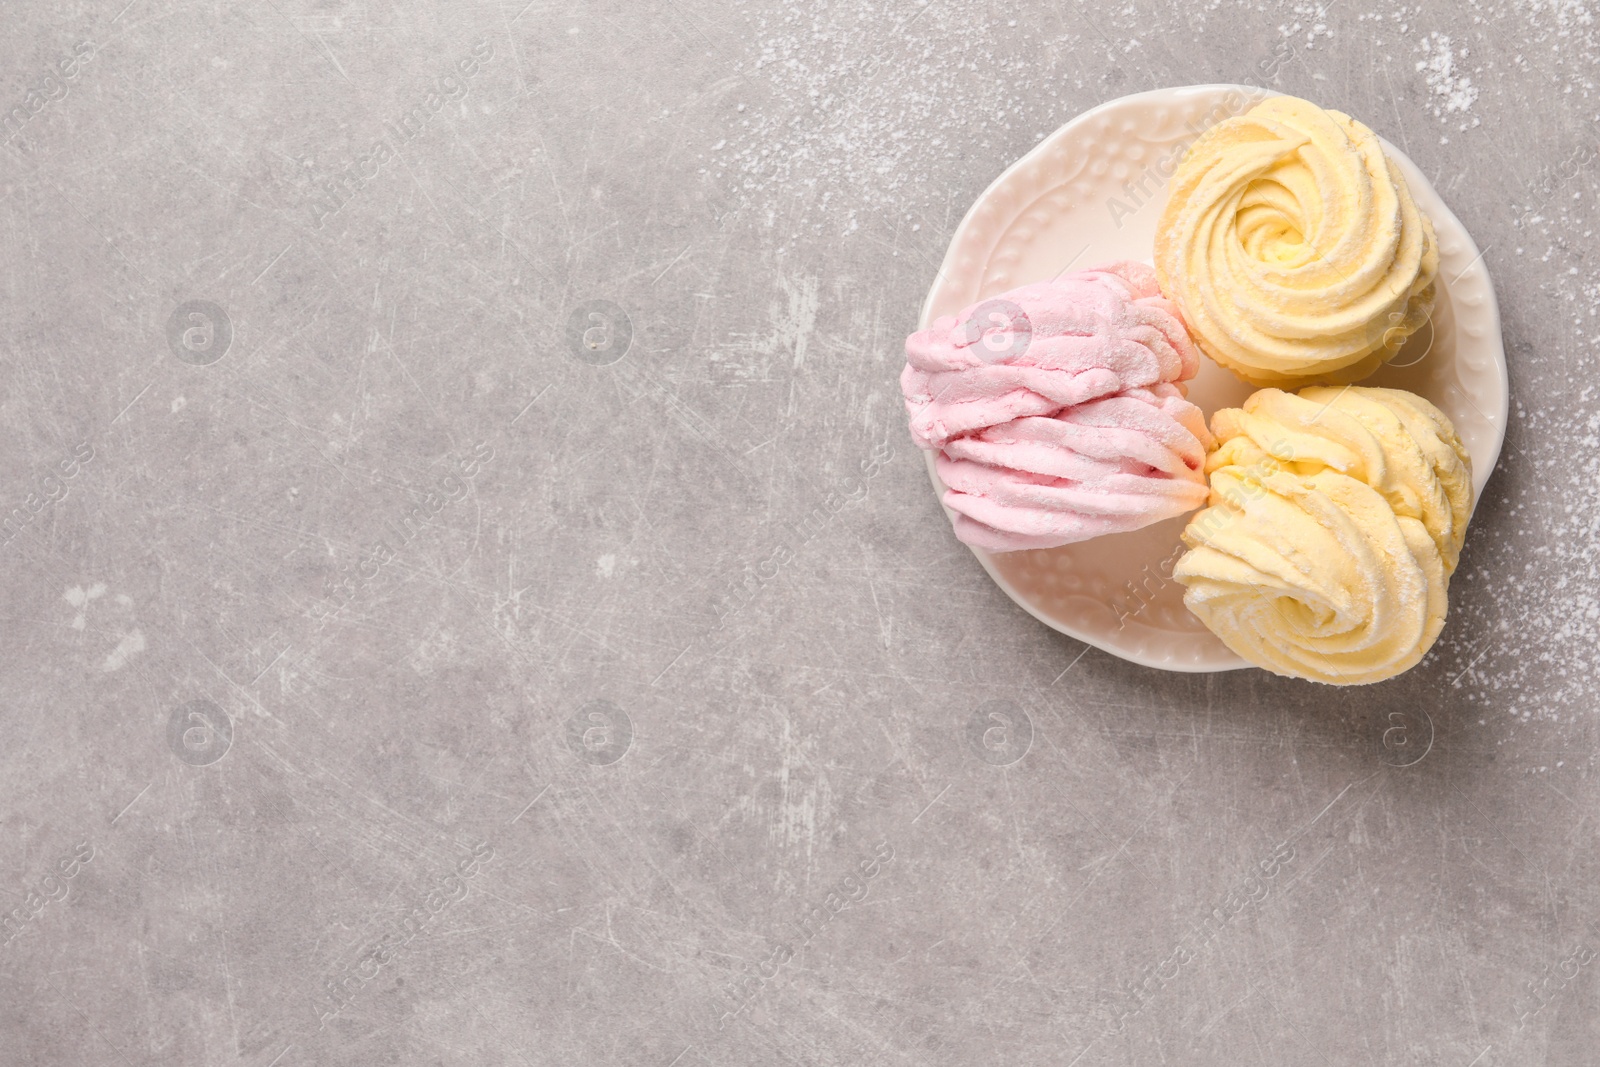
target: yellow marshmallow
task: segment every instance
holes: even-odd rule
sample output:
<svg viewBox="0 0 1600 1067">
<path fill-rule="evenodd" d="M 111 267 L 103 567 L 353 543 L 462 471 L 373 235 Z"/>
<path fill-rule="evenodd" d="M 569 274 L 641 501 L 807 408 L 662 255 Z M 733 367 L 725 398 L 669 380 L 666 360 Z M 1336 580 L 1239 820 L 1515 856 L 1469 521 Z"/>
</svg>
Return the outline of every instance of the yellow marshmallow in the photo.
<svg viewBox="0 0 1600 1067">
<path fill-rule="evenodd" d="M 1303 385 L 1313 381 L 1350 383 L 1370 374 L 1426 322 L 1434 302 L 1438 256 L 1432 223 L 1417 209 L 1403 177 L 1370 129 L 1347 116 L 1292 97 L 1274 97 L 1209 129 L 1191 146 L 1174 173 L 1155 241 L 1155 263 L 1162 291 L 1178 305 L 1195 340 L 1208 355 L 1255 385 Z"/>
<path fill-rule="evenodd" d="M 1448 578 L 1455 571 L 1473 501 L 1470 459 L 1446 416 L 1423 398 L 1400 390 L 1348 387 L 1309 387 L 1294 395 L 1270 388 L 1254 393 L 1241 408 L 1218 411 L 1211 424 L 1219 445 L 1207 459 L 1211 498 L 1183 532 L 1188 549 L 1174 569 L 1190 610 L 1240 656 L 1273 673 L 1335 684 L 1369 683 L 1389 678 L 1415 665 L 1437 638 L 1446 616 Z"/>
</svg>

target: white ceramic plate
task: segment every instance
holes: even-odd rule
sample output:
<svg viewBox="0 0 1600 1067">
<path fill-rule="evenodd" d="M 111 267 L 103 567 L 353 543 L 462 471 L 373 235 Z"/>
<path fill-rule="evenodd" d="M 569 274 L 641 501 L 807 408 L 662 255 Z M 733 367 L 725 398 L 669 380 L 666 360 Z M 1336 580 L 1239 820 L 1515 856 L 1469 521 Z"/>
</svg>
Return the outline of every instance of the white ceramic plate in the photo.
<svg viewBox="0 0 1600 1067">
<path fill-rule="evenodd" d="M 1113 260 L 1151 261 L 1156 223 L 1168 198 L 1165 176 L 1199 132 L 1275 93 L 1241 85 L 1206 85 L 1151 91 L 1113 100 L 1071 120 L 1002 174 L 977 200 L 958 228 L 921 315 L 921 325 L 1014 287 Z M 1186 518 L 1056 549 L 994 554 L 973 549 L 987 573 L 1019 605 L 1050 627 L 1132 662 L 1173 671 L 1220 671 L 1248 666 L 1183 607 L 1181 586 L 1168 577 Z M 1501 450 L 1508 413 L 1507 374 L 1495 294 L 1483 258 L 1469 234 L 1415 165 L 1386 140 L 1383 147 L 1398 163 L 1419 206 L 1434 222 L 1440 246 L 1440 292 L 1431 326 L 1414 335 L 1392 364 L 1361 383 L 1408 389 L 1429 399 L 1449 416 L 1472 457 L 1475 491 L 1480 496 Z M 1241 403 L 1253 389 L 1202 355 L 1200 375 L 1190 384 L 1189 397 L 1208 414 Z M 928 470 L 941 497 L 944 490 L 929 454 Z"/>
</svg>

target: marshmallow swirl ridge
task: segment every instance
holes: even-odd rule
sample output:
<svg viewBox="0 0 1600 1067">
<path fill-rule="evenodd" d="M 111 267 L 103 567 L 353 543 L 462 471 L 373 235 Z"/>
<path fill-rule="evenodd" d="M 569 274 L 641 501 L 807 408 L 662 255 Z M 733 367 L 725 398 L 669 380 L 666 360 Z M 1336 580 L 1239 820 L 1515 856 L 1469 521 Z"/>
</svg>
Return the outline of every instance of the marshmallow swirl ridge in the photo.
<svg viewBox="0 0 1600 1067">
<path fill-rule="evenodd" d="M 1426 323 L 1434 305 L 1438 254 L 1432 222 L 1418 209 L 1403 176 L 1370 129 L 1346 115 L 1282 95 L 1211 127 L 1190 147 L 1174 173 L 1156 237 L 1155 262 L 1163 291 L 1174 299 L 1201 350 L 1254 385 L 1293 387 L 1318 382 L 1348 383 L 1362 379 L 1395 354 L 1408 337 Z"/>
<path fill-rule="evenodd" d="M 1131 530 L 1191 511 L 1205 501 L 1203 466 L 1210 439 L 1201 411 L 1185 399 L 1182 383 L 1198 371 L 1198 353 L 1171 303 L 1160 294 L 1153 269 L 1141 263 L 1119 262 L 1024 286 L 940 319 L 908 338 L 901 382 L 913 438 L 920 447 L 938 453 L 936 465 L 959 539 L 992 552 L 1055 547 L 1110 533 Z"/>
<path fill-rule="evenodd" d="M 1182 536 L 1189 548 L 1174 568 L 1174 577 L 1185 586 L 1185 603 L 1228 647 L 1253 664 L 1278 674 L 1333 684 L 1364 684 L 1390 678 L 1416 664 L 1438 638 L 1447 612 L 1448 580 L 1457 565 L 1473 500 L 1470 459 L 1447 417 L 1425 399 L 1399 389 L 1314 387 L 1292 394 L 1269 388 L 1249 396 L 1242 409 L 1224 409 L 1211 420 L 1219 445 L 1206 461 L 1211 483 L 1210 506 L 1192 518 Z"/>
</svg>

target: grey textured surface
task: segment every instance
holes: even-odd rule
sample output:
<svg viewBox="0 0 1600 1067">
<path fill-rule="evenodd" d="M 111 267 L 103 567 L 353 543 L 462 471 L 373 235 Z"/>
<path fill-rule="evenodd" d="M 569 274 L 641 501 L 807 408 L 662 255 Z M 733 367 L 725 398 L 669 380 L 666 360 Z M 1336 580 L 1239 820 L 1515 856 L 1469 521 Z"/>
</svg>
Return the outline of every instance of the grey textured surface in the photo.
<svg viewBox="0 0 1600 1067">
<path fill-rule="evenodd" d="M 1595 213 L 1596 26 L 1582 2 L 1133 4 L 1118 9 L 837 0 L 827 5 L 286 0 L 61 4 L 17 0 L 4 10 L 0 483 L 5 512 L 0 678 L 1 1064 L 221 1065 L 1284 1064 L 1590 1065 L 1600 1061 L 1600 890 L 1596 886 L 1597 451 Z M 1212 81 L 1265 83 L 1349 111 L 1409 151 L 1485 248 L 1502 304 L 1514 395 L 1509 444 L 1471 530 L 1446 632 L 1428 661 L 1395 682 L 1344 692 L 1242 672 L 1188 677 L 1135 668 L 1046 630 L 1005 599 L 949 533 L 905 433 L 896 384 L 901 345 L 959 216 L 1002 167 L 1083 108 L 1144 87 Z"/>
</svg>

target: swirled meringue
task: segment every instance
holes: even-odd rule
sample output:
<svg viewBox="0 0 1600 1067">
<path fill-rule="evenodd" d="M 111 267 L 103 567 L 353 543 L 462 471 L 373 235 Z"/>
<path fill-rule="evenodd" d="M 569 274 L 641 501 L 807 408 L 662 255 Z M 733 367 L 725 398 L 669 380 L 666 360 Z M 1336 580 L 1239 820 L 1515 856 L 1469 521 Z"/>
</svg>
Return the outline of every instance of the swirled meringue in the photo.
<svg viewBox="0 0 1600 1067">
<path fill-rule="evenodd" d="M 1152 268 L 1123 261 L 1026 286 L 940 319 L 908 338 L 901 382 L 913 436 L 920 447 L 938 453 L 936 466 L 959 540 L 994 552 L 1055 547 L 1176 517 L 1202 505 L 1206 494 L 1202 469 L 1210 439 L 1201 411 L 1185 399 L 1181 383 L 1198 370 L 1198 354 L 1170 303 L 1160 295 Z"/>
<path fill-rule="evenodd" d="M 1253 384 L 1294 386 L 1314 381 L 1344 383 L 1360 380 L 1390 358 L 1432 313 L 1438 257 L 1432 222 L 1418 210 L 1404 179 L 1371 130 L 1346 115 L 1282 95 L 1211 127 L 1191 146 L 1174 173 L 1155 241 L 1155 262 L 1163 291 L 1175 301 L 1201 350 Z"/>
<path fill-rule="evenodd" d="M 1249 396 L 1243 408 L 1218 411 L 1211 422 L 1219 444 L 1205 464 L 1211 483 L 1210 505 L 1193 518 L 1182 535 L 1189 548 L 1174 568 L 1174 577 L 1185 586 L 1185 603 L 1227 646 L 1251 663 L 1278 674 L 1334 684 L 1364 684 L 1390 678 L 1416 664 L 1436 640 L 1446 617 L 1448 580 L 1456 567 L 1473 501 L 1470 459 L 1447 417 L 1424 399 L 1400 390 L 1343 386 L 1305 388 L 1295 395 L 1269 388 Z"/>
</svg>

